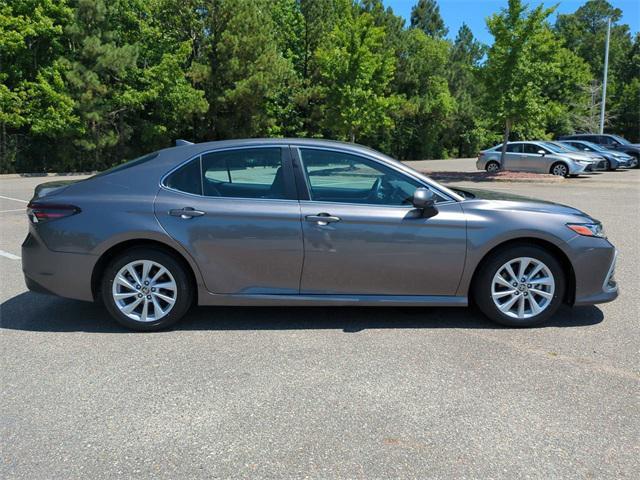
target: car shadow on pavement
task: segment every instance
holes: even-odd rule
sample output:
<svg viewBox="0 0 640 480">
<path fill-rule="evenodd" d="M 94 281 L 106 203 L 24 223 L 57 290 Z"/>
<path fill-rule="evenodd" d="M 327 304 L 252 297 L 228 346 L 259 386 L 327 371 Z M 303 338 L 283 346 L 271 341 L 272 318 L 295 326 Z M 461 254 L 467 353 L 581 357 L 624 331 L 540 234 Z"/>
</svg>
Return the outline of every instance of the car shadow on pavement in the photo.
<svg viewBox="0 0 640 480">
<path fill-rule="evenodd" d="M 474 308 L 396 307 L 195 307 L 171 330 L 264 330 L 339 329 L 347 333 L 354 333 L 369 329 L 448 328 L 489 329 L 504 328 L 489 321 Z M 130 333 L 130 331 L 118 325 L 101 305 L 71 300 L 29 292 L 24 292 L 0 304 L 0 326 L 5 329 L 44 332 Z M 604 315 L 596 306 L 568 308 L 563 306 L 551 320 L 540 327 L 576 327 L 594 325 L 603 321 Z"/>
</svg>

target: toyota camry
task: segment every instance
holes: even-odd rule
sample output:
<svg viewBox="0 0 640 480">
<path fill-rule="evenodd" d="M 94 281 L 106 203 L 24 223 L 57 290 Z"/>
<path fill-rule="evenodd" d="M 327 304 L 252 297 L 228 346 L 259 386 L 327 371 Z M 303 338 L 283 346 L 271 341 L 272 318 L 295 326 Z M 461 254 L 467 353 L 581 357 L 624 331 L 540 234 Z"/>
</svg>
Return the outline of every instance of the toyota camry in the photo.
<svg viewBox="0 0 640 480">
<path fill-rule="evenodd" d="M 616 250 L 606 238 L 601 222 L 572 207 L 523 198 L 503 198 L 490 192 L 471 192 L 447 188 L 403 164 L 366 147 L 338 142 L 303 139 L 251 139 L 179 145 L 152 153 L 81 181 L 46 183 L 38 186 L 28 207 L 29 232 L 22 246 L 23 271 L 28 289 L 78 300 L 101 302 L 117 322 L 136 330 L 164 329 L 183 317 L 193 305 L 424 306 L 464 307 L 473 301 L 488 318 L 508 326 L 529 326 L 545 322 L 561 304 L 588 305 L 615 300 L 619 290 L 614 278 Z"/>
</svg>

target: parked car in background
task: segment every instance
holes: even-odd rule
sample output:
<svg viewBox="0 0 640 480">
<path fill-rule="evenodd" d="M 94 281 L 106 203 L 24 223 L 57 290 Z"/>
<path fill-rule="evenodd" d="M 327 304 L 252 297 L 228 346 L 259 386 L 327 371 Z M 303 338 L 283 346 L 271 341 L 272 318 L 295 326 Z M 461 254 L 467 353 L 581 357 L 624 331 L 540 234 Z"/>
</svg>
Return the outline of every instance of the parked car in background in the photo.
<svg viewBox="0 0 640 480">
<path fill-rule="evenodd" d="M 592 171 L 598 166 L 599 161 L 589 158 L 582 154 L 576 154 L 569 152 L 561 152 L 560 148 L 547 145 L 539 141 L 518 141 L 508 143 L 505 156 L 505 164 L 501 165 L 501 155 L 502 143 L 480 153 L 475 166 L 480 170 L 485 170 L 489 172 L 496 172 L 500 170 L 523 171 L 537 173 L 552 174 L 562 176 L 573 176 Z"/>
<path fill-rule="evenodd" d="M 636 159 L 636 164 L 635 168 L 639 168 L 640 164 L 640 144 L 634 144 L 620 136 L 611 134 L 573 134 L 559 137 L 559 140 L 582 140 L 597 144 L 609 149 L 615 150 L 632 156 Z"/>
<path fill-rule="evenodd" d="M 117 321 L 138 331 L 163 329 L 183 317 L 192 305 L 425 306 L 466 306 L 471 298 L 490 319 L 506 325 L 527 326 L 546 321 L 562 303 L 585 305 L 613 301 L 619 293 L 614 274 L 616 251 L 605 235 L 600 222 L 575 208 L 542 201 L 487 192 L 457 192 L 376 151 L 354 144 L 306 139 L 254 139 L 203 143 L 164 149 L 85 180 L 38 187 L 28 207 L 29 232 L 22 246 L 22 266 L 28 289 L 80 300 L 100 301 Z"/>
<path fill-rule="evenodd" d="M 632 168 L 636 166 L 637 161 L 634 157 L 618 151 L 608 149 L 600 145 L 594 144 L 590 142 L 582 140 L 563 140 L 559 142 L 565 145 L 568 145 L 583 151 L 596 153 L 607 159 L 607 170 L 615 170 L 618 168 Z"/>
<path fill-rule="evenodd" d="M 577 148 L 554 141 L 542 141 L 541 143 L 556 153 L 561 153 L 570 154 L 574 156 L 579 156 L 593 162 L 591 171 L 603 171 L 607 169 L 606 159 L 602 156 L 595 153 L 577 149 Z"/>
</svg>

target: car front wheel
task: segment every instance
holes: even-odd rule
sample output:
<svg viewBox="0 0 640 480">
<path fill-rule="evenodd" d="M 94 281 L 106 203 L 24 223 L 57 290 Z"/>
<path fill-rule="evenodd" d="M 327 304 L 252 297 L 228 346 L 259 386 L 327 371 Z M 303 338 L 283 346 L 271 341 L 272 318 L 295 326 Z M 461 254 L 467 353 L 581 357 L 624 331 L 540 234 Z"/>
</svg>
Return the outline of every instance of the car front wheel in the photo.
<svg viewBox="0 0 640 480">
<path fill-rule="evenodd" d="M 525 327 L 540 324 L 553 315 L 561 303 L 565 292 L 565 275 L 561 266 L 554 256 L 545 250 L 537 246 L 522 245 L 511 248 L 503 252 L 496 252 L 484 262 L 474 282 L 473 295 L 476 303 L 482 312 L 492 320 L 503 325 Z"/>
<path fill-rule="evenodd" d="M 569 170 L 566 164 L 562 163 L 557 163 L 552 166 L 551 170 L 551 174 L 559 176 L 566 177 L 569 175 Z"/>
<path fill-rule="evenodd" d="M 154 331 L 164 329 L 181 319 L 191 306 L 193 296 L 189 279 L 184 266 L 171 255 L 161 250 L 150 248 L 134 248 L 113 259 L 104 272 L 101 285 L 102 299 L 106 307 L 115 320 L 128 328 L 141 331 Z"/>
<path fill-rule="evenodd" d="M 494 161 L 489 161 L 486 165 L 486 171 L 489 173 L 495 173 L 499 171 L 500 169 L 500 165 L 498 162 Z"/>
</svg>

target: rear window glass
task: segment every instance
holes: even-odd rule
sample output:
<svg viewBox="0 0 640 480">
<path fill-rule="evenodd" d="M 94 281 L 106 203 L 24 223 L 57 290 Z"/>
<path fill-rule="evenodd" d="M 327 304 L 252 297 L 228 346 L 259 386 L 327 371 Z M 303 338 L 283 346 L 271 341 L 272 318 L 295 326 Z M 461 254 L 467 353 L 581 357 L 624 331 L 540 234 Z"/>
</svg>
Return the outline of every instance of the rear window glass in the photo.
<svg viewBox="0 0 640 480">
<path fill-rule="evenodd" d="M 148 154 L 129 161 L 126 161 L 101 172 L 93 176 L 98 177 L 118 172 L 133 167 L 143 164 L 154 159 L 158 156 L 158 152 L 155 152 Z"/>
<path fill-rule="evenodd" d="M 170 188 L 184 192 L 193 194 L 202 195 L 202 184 L 200 170 L 200 161 L 199 158 L 189 162 L 185 165 L 181 167 L 166 178 L 165 185 Z"/>
</svg>

